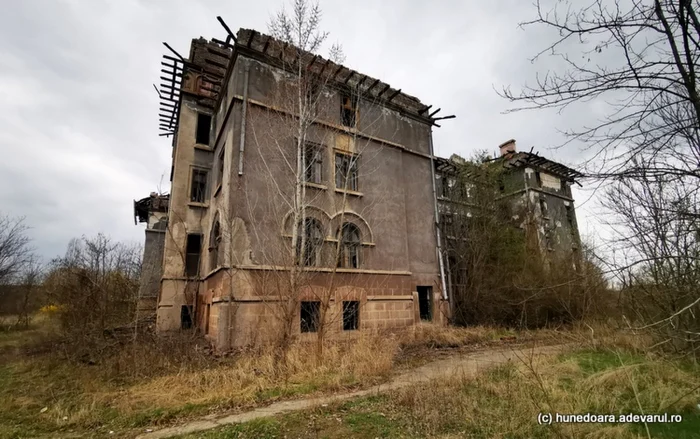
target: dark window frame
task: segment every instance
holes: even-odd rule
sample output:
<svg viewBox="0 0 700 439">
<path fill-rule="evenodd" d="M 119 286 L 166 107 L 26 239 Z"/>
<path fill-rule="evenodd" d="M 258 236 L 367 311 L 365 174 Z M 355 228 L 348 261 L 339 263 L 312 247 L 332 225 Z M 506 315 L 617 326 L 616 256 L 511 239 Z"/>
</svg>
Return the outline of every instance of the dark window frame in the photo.
<svg viewBox="0 0 700 439">
<path fill-rule="evenodd" d="M 350 93 L 340 93 L 340 121 L 342 125 L 351 128 L 355 128 L 357 124 L 358 107 L 359 97 Z"/>
<path fill-rule="evenodd" d="M 355 191 L 359 191 L 359 175 L 358 168 L 359 156 L 357 155 L 340 152 L 335 152 L 335 185 L 337 189 Z"/>
<path fill-rule="evenodd" d="M 209 174 L 209 170 L 204 168 L 192 167 L 190 182 L 190 202 L 205 204 L 206 200 L 207 190 L 207 185 Z"/>
<path fill-rule="evenodd" d="M 225 143 L 220 152 L 217 156 L 217 177 L 215 190 L 218 192 L 219 188 L 223 185 L 223 176 L 225 169 L 225 153 L 226 147 Z"/>
<path fill-rule="evenodd" d="M 209 258 L 210 270 L 218 269 L 219 263 L 219 247 L 222 239 L 221 234 L 221 229 L 220 222 L 217 214 L 217 217 L 214 222 L 210 233 L 209 248 Z"/>
<path fill-rule="evenodd" d="M 361 260 L 360 253 L 362 238 L 360 228 L 356 225 L 350 222 L 345 222 L 340 228 L 338 232 L 339 247 L 337 267 L 342 268 L 347 268 L 356 269 L 360 268 Z"/>
<path fill-rule="evenodd" d="M 300 258 L 298 264 L 304 266 L 317 266 L 320 264 L 321 252 L 325 237 L 324 229 L 322 223 L 318 219 L 311 217 L 304 218 L 304 225 L 298 228 L 297 247 L 297 257 Z"/>
<path fill-rule="evenodd" d="M 181 329 L 186 330 L 191 329 L 194 325 L 193 307 L 190 305 L 181 305 Z"/>
<path fill-rule="evenodd" d="M 307 183 L 322 184 L 323 182 L 323 145 L 316 144 L 308 141 L 304 146 L 304 162 L 302 166 L 303 170 L 303 181 Z"/>
<path fill-rule="evenodd" d="M 360 301 L 355 300 L 351 301 L 342 301 L 343 311 L 343 330 L 346 331 L 359 330 L 360 326 Z"/>
<path fill-rule="evenodd" d="M 198 277 L 201 258 L 202 240 L 202 234 L 198 233 L 190 233 L 186 235 L 185 254 L 185 277 Z M 193 243 L 195 238 L 197 239 L 197 244 Z"/>
<path fill-rule="evenodd" d="M 195 143 L 209 146 L 211 135 L 211 131 L 212 115 L 205 113 L 197 112 L 197 124 L 195 132 Z"/>
<path fill-rule="evenodd" d="M 300 329 L 301 333 L 314 333 L 318 331 L 320 316 L 320 301 L 301 301 L 300 308 Z"/>
<path fill-rule="evenodd" d="M 419 304 L 419 316 L 422 321 L 433 321 L 433 293 L 432 286 L 417 286 L 416 291 L 417 289 Z"/>
</svg>

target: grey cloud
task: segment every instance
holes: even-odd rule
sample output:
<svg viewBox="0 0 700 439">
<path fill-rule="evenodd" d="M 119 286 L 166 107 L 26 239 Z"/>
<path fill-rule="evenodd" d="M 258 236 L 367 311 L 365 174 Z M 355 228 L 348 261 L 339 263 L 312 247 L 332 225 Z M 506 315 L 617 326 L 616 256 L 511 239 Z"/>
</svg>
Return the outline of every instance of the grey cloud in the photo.
<svg viewBox="0 0 700 439">
<path fill-rule="evenodd" d="M 165 40 L 186 56 L 191 38 L 226 35 L 214 17 L 222 14 L 232 28 L 251 27 L 264 31 L 270 13 L 280 8 L 281 1 L 234 2 L 229 0 L 205 1 L 113 1 L 24 1 L 6 5 L 0 18 L 0 116 L 0 211 L 25 216 L 38 249 L 47 259 L 63 252 L 70 238 L 102 231 L 117 239 L 141 241 L 144 229 L 133 225 L 131 201 L 154 191 L 163 178 L 167 192 L 171 150 L 170 140 L 157 136 L 157 100 L 152 85 L 160 75 L 160 55 L 166 50 L 160 43 Z M 437 153 L 469 155 L 479 149 L 495 150 L 499 143 L 514 136 L 522 147 L 534 146 L 542 152 L 560 140 L 555 128 L 579 122 L 578 116 L 549 113 L 501 114 L 509 105 L 492 90 L 504 84 L 518 85 L 534 75 L 535 67 L 527 59 L 550 38 L 544 31 L 521 31 L 516 25 L 534 14 L 528 1 L 478 2 L 450 1 L 437 2 L 323 1 L 323 27 L 331 32 L 330 41 L 343 43 L 349 67 L 382 79 L 457 118 L 434 130 Z M 576 148 L 552 152 L 553 157 L 573 164 L 582 156 Z"/>
</svg>

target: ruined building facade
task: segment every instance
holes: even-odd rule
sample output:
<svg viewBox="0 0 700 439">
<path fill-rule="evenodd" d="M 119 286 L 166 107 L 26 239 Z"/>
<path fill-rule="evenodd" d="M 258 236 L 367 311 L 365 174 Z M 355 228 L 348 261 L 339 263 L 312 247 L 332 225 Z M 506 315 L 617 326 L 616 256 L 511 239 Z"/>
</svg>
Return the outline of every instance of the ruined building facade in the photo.
<svg viewBox="0 0 700 439">
<path fill-rule="evenodd" d="M 435 158 L 436 182 L 440 228 L 442 232 L 447 288 L 454 302 L 460 302 L 462 296 L 478 294 L 472 284 L 475 278 L 467 272 L 474 269 L 475 257 L 492 258 L 495 254 L 482 251 L 485 246 L 499 245 L 510 230 L 518 239 L 510 241 L 508 252 L 514 254 L 524 250 L 531 267 L 539 267 L 546 273 L 556 270 L 560 272 L 575 273 L 581 269 L 581 245 L 571 188 L 582 175 L 577 171 L 532 152 L 517 152 L 514 139 L 499 145 L 499 154 L 496 158 L 484 157 L 469 163 L 457 155 L 449 159 Z M 496 239 L 484 218 L 496 218 Z M 513 246 L 524 246 L 520 250 Z"/>
<path fill-rule="evenodd" d="M 290 323 L 296 337 L 312 337 L 322 313 L 326 317 L 326 332 L 332 337 L 346 337 L 364 330 L 403 330 L 424 319 L 446 324 L 449 311 L 441 280 L 437 245 L 431 131 L 435 121 L 425 104 L 380 81 L 308 53 L 302 57 L 304 68 L 314 72 L 317 83 L 310 86 L 298 80 L 295 48 L 254 31 L 242 29 L 226 41 L 193 39 L 189 57 L 165 56 L 161 100 L 170 111 L 162 114 L 162 127 L 173 139 L 171 190 L 163 250 L 163 262 L 157 304 L 157 329 L 163 332 L 196 326 L 219 349 L 243 346 L 272 338 L 289 319 L 289 301 L 295 301 Z M 299 139 L 298 94 L 313 98 L 317 114 Z M 301 186 L 304 202 L 303 219 L 296 228 L 300 248 L 294 261 L 292 245 L 295 233 L 295 190 Z M 303 143 L 303 173 L 296 173 L 298 142 Z"/>
<path fill-rule="evenodd" d="M 187 58 L 176 53 L 164 56 L 160 94 L 162 134 L 172 138 L 171 188 L 166 217 L 155 195 L 137 202 L 137 215 L 148 223 L 145 253 L 154 254 L 144 266 L 144 292 L 157 291 L 157 330 L 165 332 L 195 327 L 221 350 L 263 342 L 290 331 L 295 338 L 310 340 L 319 330 L 334 338 L 351 337 L 362 331 L 404 331 L 424 320 L 446 325 L 450 317 L 449 292 L 440 236 L 438 190 L 439 161 L 433 151 L 432 128 L 440 118 L 431 107 L 385 83 L 252 30 L 241 29 L 224 40 L 194 39 Z M 557 199 L 571 198 L 562 192 Z"/>
</svg>

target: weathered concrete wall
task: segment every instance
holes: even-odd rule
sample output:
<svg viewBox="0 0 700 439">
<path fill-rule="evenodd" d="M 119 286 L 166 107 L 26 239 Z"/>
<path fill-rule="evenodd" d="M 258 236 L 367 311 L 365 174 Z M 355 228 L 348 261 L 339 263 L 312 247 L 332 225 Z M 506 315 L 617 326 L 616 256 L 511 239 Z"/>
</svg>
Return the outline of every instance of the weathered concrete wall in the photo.
<svg viewBox="0 0 700 439">
<path fill-rule="evenodd" d="M 288 74 L 261 61 L 239 54 L 224 87 L 222 102 L 214 112 L 210 145 L 194 145 L 197 111 L 206 111 L 186 96 L 183 102 L 174 151 L 170 220 L 164 251 L 164 269 L 157 326 L 162 330 L 178 328 L 181 305 L 195 304 L 196 325 L 219 348 L 249 344 L 274 334 L 280 318 L 271 318 L 284 291 L 284 271 L 279 268 L 292 265 L 290 203 L 293 199 L 297 126 L 294 122 L 296 89 Z M 323 148 L 322 183 L 306 185 L 307 214 L 318 219 L 325 229 L 320 266 L 303 273 L 309 288 L 333 288 L 337 295 L 362 297 L 361 329 L 404 328 L 419 320 L 414 292 L 419 285 L 439 289 L 439 272 L 435 250 L 434 217 L 429 154 L 430 126 L 370 101 L 359 101 L 357 128 L 343 127 L 340 115 L 341 94 L 331 87 L 321 92 L 318 120 L 309 130 L 307 139 Z M 343 222 L 353 222 L 362 232 L 359 269 L 333 269 L 336 233 Z M 356 192 L 335 186 L 335 156 L 337 152 L 359 155 L 359 186 Z M 184 252 L 187 233 L 202 233 L 203 241 L 199 282 L 184 278 Z M 208 201 L 201 206 L 188 202 L 192 166 L 210 169 Z M 222 238 L 217 260 L 209 256 L 214 221 L 219 220 Z M 246 117 L 243 121 L 243 100 L 247 79 Z M 342 298 L 334 302 L 333 310 L 342 309 Z M 331 332 L 343 337 L 342 324 Z M 387 304 L 367 297 L 387 297 Z M 224 170 L 219 178 L 220 161 Z M 436 302 L 435 310 L 443 308 Z"/>
<path fill-rule="evenodd" d="M 145 234 L 144 253 L 142 261 L 142 265 L 139 292 L 139 299 L 152 298 L 156 298 L 160 289 L 160 284 L 163 268 L 163 255 L 165 239 L 165 230 L 160 230 L 146 229 Z"/>
<path fill-rule="evenodd" d="M 416 320 L 412 295 L 418 285 L 439 287 L 439 273 L 435 251 L 434 220 L 429 157 L 411 153 L 429 154 L 429 127 L 372 104 L 361 103 L 357 131 L 340 126 L 340 95 L 331 89 L 322 95 L 320 123 L 309 128 L 307 140 L 320 145 L 323 155 L 321 184 L 306 186 L 307 214 L 318 219 L 324 227 L 325 241 L 322 251 L 321 270 L 306 275 L 309 285 L 327 289 L 332 278 L 334 286 L 365 291 L 367 295 L 411 297 L 401 309 L 373 309 L 374 302 L 362 307 L 361 328 L 374 329 L 389 327 L 401 328 Z M 212 308 L 231 307 L 233 326 L 228 337 L 234 346 L 270 337 L 279 321 L 274 311 L 286 274 L 278 268 L 291 265 L 291 238 L 290 203 L 293 199 L 294 173 L 290 166 L 296 163 L 294 118 L 285 112 L 296 93 L 285 80 L 286 73 L 257 61 L 239 55 L 229 80 L 225 100 L 216 113 L 217 143 L 214 147 L 214 167 L 223 148 L 225 161 L 224 183 L 220 192 L 210 201 L 209 236 L 214 215 L 219 214 L 226 241 L 227 261 L 237 267 L 230 272 L 230 286 L 236 301 L 230 304 L 222 300 L 231 293 L 207 281 L 207 291 L 211 291 Z M 359 269 L 332 270 L 335 238 L 342 219 L 357 225 L 362 233 L 361 264 Z M 348 192 L 335 186 L 335 152 L 359 154 L 359 186 L 357 192 Z M 246 65 L 248 69 L 248 99 L 243 158 L 243 174 L 239 176 L 242 104 Z M 208 335 L 213 336 L 212 325 L 222 326 L 210 314 Z M 207 265 L 206 273 L 217 267 Z"/>
</svg>

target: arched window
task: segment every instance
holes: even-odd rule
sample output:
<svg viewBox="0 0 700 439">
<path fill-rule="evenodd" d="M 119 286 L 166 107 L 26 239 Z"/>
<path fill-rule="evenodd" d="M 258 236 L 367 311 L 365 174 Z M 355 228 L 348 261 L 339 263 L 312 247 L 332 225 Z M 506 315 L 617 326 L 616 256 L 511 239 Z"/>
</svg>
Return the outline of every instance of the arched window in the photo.
<svg viewBox="0 0 700 439">
<path fill-rule="evenodd" d="M 316 266 L 320 264 L 321 251 L 324 239 L 323 229 L 319 221 L 314 218 L 306 218 L 304 222 L 304 226 L 299 228 L 299 233 L 297 245 L 297 257 L 299 257 L 301 265 L 306 266 Z"/>
<path fill-rule="evenodd" d="M 347 268 L 359 268 L 360 264 L 360 245 L 361 241 L 359 228 L 355 224 L 349 223 L 344 223 L 339 232 L 340 238 L 340 247 L 338 263 L 338 267 Z"/>
<path fill-rule="evenodd" d="M 219 266 L 219 248 L 221 240 L 221 233 L 219 219 L 218 221 L 218 215 L 214 222 L 210 235 L 209 250 L 209 266 L 210 270 L 213 270 Z"/>
</svg>

